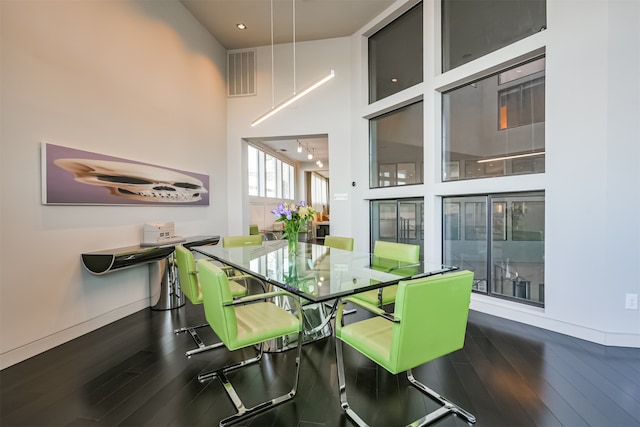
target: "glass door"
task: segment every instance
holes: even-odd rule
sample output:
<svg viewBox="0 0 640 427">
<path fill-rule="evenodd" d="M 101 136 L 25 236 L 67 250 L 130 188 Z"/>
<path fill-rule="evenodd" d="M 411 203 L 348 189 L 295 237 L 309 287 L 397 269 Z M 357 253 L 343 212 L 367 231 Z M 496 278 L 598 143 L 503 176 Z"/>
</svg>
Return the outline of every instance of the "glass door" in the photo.
<svg viewBox="0 0 640 427">
<path fill-rule="evenodd" d="M 412 198 L 410 199 L 401 199 L 379 200 L 371 201 L 370 207 L 371 213 L 371 251 L 373 251 L 374 245 L 377 240 L 420 245 L 420 256 L 423 260 L 424 232 L 423 222 L 424 218 L 424 199 L 420 198 Z"/>
</svg>

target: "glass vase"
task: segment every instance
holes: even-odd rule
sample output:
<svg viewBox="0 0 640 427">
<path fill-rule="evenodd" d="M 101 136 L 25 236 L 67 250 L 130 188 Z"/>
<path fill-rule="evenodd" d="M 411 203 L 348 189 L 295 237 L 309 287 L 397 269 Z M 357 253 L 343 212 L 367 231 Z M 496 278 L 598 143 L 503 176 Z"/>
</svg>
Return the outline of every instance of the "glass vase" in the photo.
<svg viewBox="0 0 640 427">
<path fill-rule="evenodd" d="M 298 240 L 297 235 L 289 235 L 287 239 L 288 239 L 288 250 L 289 254 L 294 255 L 295 255 L 298 249 Z"/>
</svg>

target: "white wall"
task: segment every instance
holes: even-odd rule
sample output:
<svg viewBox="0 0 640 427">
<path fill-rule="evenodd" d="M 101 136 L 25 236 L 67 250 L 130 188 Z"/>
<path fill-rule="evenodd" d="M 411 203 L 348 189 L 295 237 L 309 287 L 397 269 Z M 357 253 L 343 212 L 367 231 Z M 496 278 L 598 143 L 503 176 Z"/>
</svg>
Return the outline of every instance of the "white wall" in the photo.
<svg viewBox="0 0 640 427">
<path fill-rule="evenodd" d="M 232 98 L 228 100 L 228 168 L 229 198 L 228 202 L 229 232 L 238 235 L 246 230 L 250 221 L 248 212 L 244 208 L 248 203 L 246 176 L 246 144 L 244 138 L 321 134 L 328 134 L 329 160 L 332 176 L 330 193 L 346 193 L 351 182 L 341 179 L 334 185 L 333 175 L 342 177 L 349 173 L 351 153 L 350 86 L 351 82 L 350 65 L 350 42 L 347 37 L 319 41 L 296 43 L 296 79 L 298 92 L 327 75 L 332 68 L 335 72 L 334 78 L 299 101 L 255 127 L 251 127 L 250 123 L 273 106 L 272 97 L 271 46 L 257 48 L 257 63 L 258 71 L 257 96 L 251 97 Z M 293 94 L 293 50 L 291 44 L 275 45 L 275 86 L 274 97 L 276 106 Z M 351 233 L 349 222 L 350 206 L 348 201 L 336 202 L 331 200 L 332 233 L 347 235 Z M 342 220 L 336 222 L 335 229 L 333 223 L 334 215 Z"/>
<path fill-rule="evenodd" d="M 139 243 L 144 221 L 175 221 L 177 235 L 225 234 L 227 221 L 225 64 L 225 51 L 177 1 L 1 1 L 1 146 L 0 359 L 1 369 L 150 305 L 147 266 L 95 277 L 81 267 L 80 253 L 131 245 Z M 210 207 L 42 206 L 40 198 L 40 143 L 44 140 L 66 146 L 210 175 Z"/>
</svg>

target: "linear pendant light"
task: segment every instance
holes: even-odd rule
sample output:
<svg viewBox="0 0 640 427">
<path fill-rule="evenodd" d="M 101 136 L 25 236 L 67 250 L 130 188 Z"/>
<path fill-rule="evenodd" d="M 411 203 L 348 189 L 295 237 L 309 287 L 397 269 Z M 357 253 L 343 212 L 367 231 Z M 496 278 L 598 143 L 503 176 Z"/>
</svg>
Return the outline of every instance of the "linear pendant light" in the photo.
<svg viewBox="0 0 640 427">
<path fill-rule="evenodd" d="M 251 123 L 251 126 L 255 126 L 272 116 L 314 90 L 333 78 L 335 75 L 334 70 L 331 70 L 329 74 L 317 82 L 305 89 L 303 91 L 293 95 L 288 99 L 273 108 L 256 119 Z"/>
<path fill-rule="evenodd" d="M 273 0 L 271 0 L 271 37 L 272 71 L 272 108 L 250 123 L 252 127 L 261 123 L 267 119 L 298 100 L 330 80 L 335 76 L 334 70 L 331 70 L 329 74 L 305 89 L 302 92 L 296 93 L 296 73 L 295 26 L 295 0 L 292 0 L 293 16 L 293 95 L 283 102 L 273 107 L 274 78 L 273 29 Z"/>
</svg>

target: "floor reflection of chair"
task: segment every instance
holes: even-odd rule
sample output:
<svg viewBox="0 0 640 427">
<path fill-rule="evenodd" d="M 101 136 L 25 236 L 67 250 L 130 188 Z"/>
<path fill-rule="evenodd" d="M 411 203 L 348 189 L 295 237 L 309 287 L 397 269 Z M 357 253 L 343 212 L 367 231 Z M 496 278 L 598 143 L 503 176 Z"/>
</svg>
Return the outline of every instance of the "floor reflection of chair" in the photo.
<svg viewBox="0 0 640 427">
<path fill-rule="evenodd" d="M 433 422 L 451 413 L 463 417 L 467 422 L 475 423 L 475 416 L 448 400 L 414 378 L 411 369 L 463 348 L 469 308 L 473 273 L 468 271 L 460 271 L 451 273 L 413 280 L 401 281 L 398 287 L 394 313 L 390 314 L 375 306 L 354 298 L 346 298 L 339 307 L 336 318 L 336 354 L 341 406 L 351 420 L 361 427 L 367 425 L 348 403 L 347 396 L 342 343 L 345 343 L 394 375 L 406 371 L 408 382 L 442 406 L 411 424 L 422 426 Z M 374 317 L 342 326 L 344 306 L 348 301 L 374 313 Z"/>
<path fill-rule="evenodd" d="M 192 252 L 181 245 L 177 245 L 175 249 L 177 266 L 181 289 L 183 293 L 191 303 L 195 305 L 202 304 L 202 294 L 197 271 L 197 264 Z M 188 356 L 223 346 L 221 342 L 209 345 L 205 345 L 197 332 L 197 329 L 210 325 L 207 323 L 194 326 L 189 326 L 180 328 L 173 331 L 177 334 L 184 332 L 188 332 L 198 347 L 186 352 L 186 356 Z M 229 284 L 232 296 L 235 297 L 243 296 L 247 293 L 247 289 L 235 281 L 230 281 Z"/>
<path fill-rule="evenodd" d="M 291 399 L 296 395 L 298 382 L 302 344 L 302 315 L 297 299 L 285 291 L 278 291 L 248 296 L 234 300 L 231 295 L 227 275 L 218 267 L 207 261 L 200 264 L 201 280 L 206 320 L 230 352 L 236 350 L 256 345 L 260 346 L 258 354 L 253 358 L 209 372 L 200 374 L 197 379 L 201 382 L 214 378 L 218 378 L 236 409 L 237 413 L 220 421 L 221 426 L 239 422 Z M 297 333 L 297 351 L 294 383 L 290 391 L 282 395 L 249 408 L 245 406 L 233 386 L 226 377 L 226 373 L 260 361 L 263 355 L 262 343 L 271 339 Z M 297 317 L 265 299 L 290 295 L 293 303 L 297 305 Z"/>
</svg>

